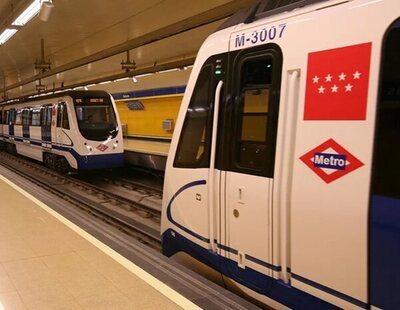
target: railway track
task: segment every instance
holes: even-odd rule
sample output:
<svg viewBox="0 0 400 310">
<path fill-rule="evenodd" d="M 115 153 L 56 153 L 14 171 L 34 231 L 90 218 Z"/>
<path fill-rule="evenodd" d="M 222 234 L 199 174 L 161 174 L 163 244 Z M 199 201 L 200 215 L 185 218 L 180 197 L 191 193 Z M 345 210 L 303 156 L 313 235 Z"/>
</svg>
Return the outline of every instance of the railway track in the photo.
<svg viewBox="0 0 400 310">
<path fill-rule="evenodd" d="M 91 184 L 86 181 L 80 180 L 73 176 L 63 175 L 51 170 L 36 162 L 2 152 L 0 152 L 0 164 L 17 174 L 50 192 L 62 198 L 78 208 L 82 209 L 125 232 L 136 237 L 140 242 L 145 243 L 154 248 L 160 249 L 160 232 L 161 198 L 157 192 L 151 204 L 148 200 L 151 196 L 149 188 L 145 188 L 141 191 L 137 190 L 124 191 L 116 193 L 109 186 L 104 188 L 98 185 Z M 147 202 L 143 196 L 143 190 L 146 192 Z M 157 208 L 157 195 L 160 202 Z M 137 183 L 136 187 L 141 187 Z M 130 192 L 132 197 L 128 197 Z"/>
</svg>

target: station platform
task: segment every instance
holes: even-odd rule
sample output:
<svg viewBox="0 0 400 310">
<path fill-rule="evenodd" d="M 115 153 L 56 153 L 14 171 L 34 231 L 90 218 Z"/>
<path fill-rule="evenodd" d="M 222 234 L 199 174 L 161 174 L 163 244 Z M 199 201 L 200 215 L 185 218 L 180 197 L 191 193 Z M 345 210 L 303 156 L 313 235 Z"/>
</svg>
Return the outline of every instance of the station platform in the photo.
<svg viewBox="0 0 400 310">
<path fill-rule="evenodd" d="M 164 171 L 169 150 L 170 144 L 170 140 L 165 140 L 165 141 L 146 138 L 134 137 L 136 138 L 124 138 L 125 162 L 130 165 L 138 166 L 155 170 Z"/>
<path fill-rule="evenodd" d="M 159 281 L 119 255 L 78 227 L 4 178 L 0 175 L 0 197 L 7 197 L 7 202 L 2 204 L 0 210 L 0 309 L 148 309 L 174 309 L 198 307 Z"/>
<path fill-rule="evenodd" d="M 0 309 L 183 309 L 259 309 L 256 306 L 174 262 L 169 260 L 156 250 L 147 247 L 133 237 L 129 236 L 76 207 L 71 209 L 63 199 L 40 189 L 37 185 L 19 177 L 0 166 L 0 196 L 2 200 L 0 211 Z"/>
</svg>

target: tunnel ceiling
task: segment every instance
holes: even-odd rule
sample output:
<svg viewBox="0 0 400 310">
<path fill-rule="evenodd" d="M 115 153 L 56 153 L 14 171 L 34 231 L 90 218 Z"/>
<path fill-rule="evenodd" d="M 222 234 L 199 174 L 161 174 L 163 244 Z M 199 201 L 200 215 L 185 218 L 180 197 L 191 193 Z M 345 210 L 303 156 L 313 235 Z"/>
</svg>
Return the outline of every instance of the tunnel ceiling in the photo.
<svg viewBox="0 0 400 310">
<path fill-rule="evenodd" d="M 35 62 L 41 62 L 41 40 L 44 45 L 44 60 L 51 63 L 51 70 L 64 67 L 107 51 L 114 47 L 122 46 L 136 38 L 146 38 L 146 34 L 155 34 L 180 21 L 192 21 L 193 18 L 202 14 L 203 21 L 209 19 L 204 25 L 174 36 L 130 50 L 130 58 L 135 61 L 137 68 L 150 67 L 156 64 L 191 58 L 195 56 L 202 42 L 223 20 L 216 21 L 210 12 L 217 11 L 228 6 L 240 8 L 254 3 L 254 1 L 244 0 L 229 1 L 225 0 L 201 1 L 171 0 L 138 0 L 134 1 L 122 0 L 107 1 L 103 0 L 53 0 L 54 7 L 51 12 L 49 20 L 45 22 L 36 16 L 19 30 L 12 38 L 0 46 L 0 91 L 2 97 L 5 93 L 11 98 L 35 92 L 36 80 L 24 85 L 17 85 L 38 76 L 41 72 L 35 68 Z M 42 82 L 48 90 L 99 78 L 122 73 L 121 62 L 126 60 L 126 52 L 121 51 L 112 56 L 43 78 Z M 17 16 L 29 5 L 32 0 L 1 0 L 0 5 L 0 32 L 10 25 Z"/>
</svg>

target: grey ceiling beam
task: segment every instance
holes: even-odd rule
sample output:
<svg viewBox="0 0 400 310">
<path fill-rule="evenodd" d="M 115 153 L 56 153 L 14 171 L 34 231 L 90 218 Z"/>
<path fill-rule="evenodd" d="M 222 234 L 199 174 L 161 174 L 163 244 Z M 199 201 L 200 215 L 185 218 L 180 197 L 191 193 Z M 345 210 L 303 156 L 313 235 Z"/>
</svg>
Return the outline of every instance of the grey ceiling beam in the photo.
<svg viewBox="0 0 400 310">
<path fill-rule="evenodd" d="M 228 17 L 245 7 L 249 6 L 255 2 L 255 0 L 236 0 L 209 10 L 167 26 L 114 46 L 93 54 L 71 62 L 57 67 L 43 73 L 38 74 L 14 84 L 5 87 L 4 92 L 36 81 L 56 74 L 74 69 L 124 52 L 133 49 L 188 31 Z"/>
<path fill-rule="evenodd" d="M 83 87 L 86 85 L 98 84 L 105 81 L 114 81 L 118 79 L 129 77 L 138 76 L 145 74 L 151 73 L 155 73 L 166 70 L 178 68 L 183 68 L 187 66 L 193 65 L 196 57 L 191 57 L 185 59 L 172 61 L 165 63 L 160 64 L 153 66 L 140 68 L 136 70 L 113 75 L 95 79 L 84 81 L 77 83 L 60 87 L 49 89 L 42 92 L 47 94 L 59 91 L 78 88 L 79 87 Z M 34 93 L 28 94 L 10 99 L 14 104 L 16 100 L 25 99 L 30 96 L 33 96 L 39 94 L 36 92 Z M 1 106 L 10 100 L 5 100 L 0 103 Z"/>
</svg>

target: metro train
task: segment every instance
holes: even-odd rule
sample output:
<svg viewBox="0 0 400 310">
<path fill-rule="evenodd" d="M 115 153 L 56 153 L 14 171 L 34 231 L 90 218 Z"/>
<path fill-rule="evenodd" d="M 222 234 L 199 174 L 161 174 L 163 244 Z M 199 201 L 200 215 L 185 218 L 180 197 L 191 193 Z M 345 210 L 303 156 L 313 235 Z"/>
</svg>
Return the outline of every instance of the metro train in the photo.
<svg viewBox="0 0 400 310">
<path fill-rule="evenodd" d="M 67 91 L 60 93 L 39 97 L 21 102 L 16 102 L 0 106 L 1 115 L 0 134 L 0 143 L 3 149 L 43 162 L 46 166 L 64 172 L 108 168 L 114 168 L 122 166 L 124 161 L 122 132 L 119 118 L 115 104 L 111 95 L 103 91 Z"/>
<path fill-rule="evenodd" d="M 165 171 L 161 229 L 163 253 L 214 271 L 229 284 L 262 303 L 278 309 L 400 309 L 400 0 L 273 0 L 259 2 L 253 7 L 233 16 L 205 41 L 198 54 L 187 87 L 178 117 Z"/>
</svg>

